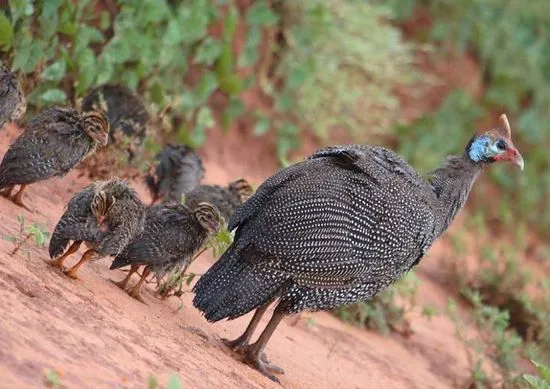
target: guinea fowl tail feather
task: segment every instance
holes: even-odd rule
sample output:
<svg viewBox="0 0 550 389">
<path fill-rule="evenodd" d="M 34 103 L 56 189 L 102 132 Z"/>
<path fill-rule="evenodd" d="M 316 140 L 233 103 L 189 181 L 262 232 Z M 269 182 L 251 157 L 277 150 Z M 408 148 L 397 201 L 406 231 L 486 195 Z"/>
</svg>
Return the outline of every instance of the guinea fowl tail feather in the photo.
<svg viewBox="0 0 550 389">
<path fill-rule="evenodd" d="M 204 313 L 206 319 L 211 322 L 219 321 L 225 318 L 233 319 L 243 315 L 258 307 L 263 305 L 270 301 L 279 294 L 288 277 L 284 273 L 267 267 L 264 262 L 258 259 L 258 255 L 264 255 L 249 247 L 241 251 L 231 246 L 215 265 L 200 279 L 194 288 L 195 296 L 193 302 L 194 306 Z"/>
<path fill-rule="evenodd" d="M 152 196 L 154 196 L 156 195 L 158 191 L 158 187 L 157 183 L 155 179 L 152 175 L 149 174 L 144 177 L 144 182 L 146 185 Z"/>
</svg>

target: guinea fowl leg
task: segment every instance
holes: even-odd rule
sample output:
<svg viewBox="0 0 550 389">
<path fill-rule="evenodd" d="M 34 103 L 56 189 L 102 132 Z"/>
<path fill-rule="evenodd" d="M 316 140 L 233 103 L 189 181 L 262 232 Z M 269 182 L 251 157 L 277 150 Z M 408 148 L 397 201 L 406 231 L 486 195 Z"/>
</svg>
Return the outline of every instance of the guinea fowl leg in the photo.
<svg viewBox="0 0 550 389">
<path fill-rule="evenodd" d="M 141 277 L 139 281 L 134 287 L 129 294 L 133 297 L 137 299 L 139 301 L 147 305 L 147 304 L 140 294 L 140 290 L 142 285 L 146 278 L 150 273 L 150 271 L 149 267 L 145 267 L 142 273 Z"/>
<path fill-rule="evenodd" d="M 82 242 L 83 241 L 75 241 L 63 255 L 52 261 L 48 261 L 47 263 L 62 270 L 64 270 L 63 265 L 64 260 L 71 255 L 76 252 L 77 252 Z"/>
<path fill-rule="evenodd" d="M 251 337 L 257 326 L 261 318 L 267 309 L 270 303 L 268 303 L 257 309 L 247 327 L 243 334 L 234 340 L 222 339 L 223 343 L 234 351 L 242 353 L 248 345 Z"/>
<path fill-rule="evenodd" d="M 276 309 L 275 312 L 264 330 L 256 342 L 250 345 L 246 346 L 244 361 L 255 368 L 267 377 L 276 382 L 280 383 L 278 379 L 274 374 L 284 374 L 284 370 L 277 366 L 268 362 L 263 351 L 274 331 L 285 315 Z"/>
<path fill-rule="evenodd" d="M 123 280 L 119 281 L 115 281 L 111 280 L 111 282 L 123 290 L 125 289 L 132 275 L 133 274 L 139 269 L 139 265 L 131 265 L 130 269 L 127 275 Z"/>
<path fill-rule="evenodd" d="M 88 249 L 82 256 L 79 262 L 69 269 L 65 271 L 65 274 L 70 277 L 74 279 L 78 279 L 77 272 L 80 267 L 81 266 L 92 258 L 95 253 L 96 252 L 92 249 Z"/>
<path fill-rule="evenodd" d="M 21 185 L 20 189 L 19 190 L 15 196 L 14 195 L 13 201 L 15 204 L 29 211 L 29 212 L 33 212 L 30 208 L 23 203 L 22 199 L 23 193 L 27 185 Z"/>
</svg>

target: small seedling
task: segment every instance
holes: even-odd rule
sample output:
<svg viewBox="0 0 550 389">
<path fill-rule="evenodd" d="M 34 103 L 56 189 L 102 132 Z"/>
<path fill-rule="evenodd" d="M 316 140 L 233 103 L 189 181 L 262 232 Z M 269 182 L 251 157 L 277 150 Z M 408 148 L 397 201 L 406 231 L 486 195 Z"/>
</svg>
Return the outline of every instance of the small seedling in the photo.
<svg viewBox="0 0 550 389">
<path fill-rule="evenodd" d="M 169 389 L 183 389 L 183 386 L 179 377 L 177 374 L 173 374 L 169 377 L 166 388 Z"/>
<path fill-rule="evenodd" d="M 15 255 L 30 239 L 34 239 L 36 247 L 43 247 L 45 244 L 47 239 L 50 235 L 50 231 L 49 233 L 44 225 L 34 223 L 29 226 L 25 226 L 25 221 L 24 217 L 20 215 L 17 219 L 20 225 L 19 234 L 19 239 L 13 236 L 7 236 L 3 238 L 14 243 L 15 243 L 15 247 L 10 253 L 10 255 Z"/>
<path fill-rule="evenodd" d="M 149 389 L 157 389 L 159 385 L 158 383 L 158 379 L 154 375 L 150 375 L 152 376 L 149 376 L 147 387 Z"/>
<path fill-rule="evenodd" d="M 48 369 L 45 373 L 45 378 L 46 384 L 49 388 L 56 389 L 60 389 L 61 387 L 61 383 L 59 375 L 56 371 L 52 369 Z"/>
</svg>

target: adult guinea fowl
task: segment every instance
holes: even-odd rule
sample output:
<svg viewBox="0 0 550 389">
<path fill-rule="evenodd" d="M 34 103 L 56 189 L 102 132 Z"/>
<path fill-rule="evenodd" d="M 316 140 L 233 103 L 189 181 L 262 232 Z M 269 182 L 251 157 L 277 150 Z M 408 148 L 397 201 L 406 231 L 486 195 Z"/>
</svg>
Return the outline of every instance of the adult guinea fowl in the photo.
<svg viewBox="0 0 550 389">
<path fill-rule="evenodd" d="M 126 246 L 143 228 L 145 217 L 145 207 L 134 190 L 123 180 L 116 178 L 106 181 L 97 181 L 88 186 L 74 196 L 69 202 L 66 210 L 57 224 L 52 235 L 49 245 L 49 252 L 51 259 L 56 258 L 50 264 L 61 269 L 72 278 L 77 278 L 77 271 L 81 265 L 90 260 L 119 254 Z M 67 257 L 76 252 L 83 242 L 88 246 L 88 250 L 83 254 L 79 262 L 70 269 L 65 271 L 63 264 Z M 72 245 L 67 249 L 69 241 L 73 241 Z"/>
<path fill-rule="evenodd" d="M 185 196 L 185 204 L 192 208 L 202 201 L 208 202 L 216 206 L 225 221 L 229 221 L 230 218 L 240 205 L 241 206 L 253 193 L 253 189 L 249 183 L 244 179 L 240 179 L 230 183 L 227 187 L 223 187 L 216 185 L 202 185 L 197 188 Z"/>
<path fill-rule="evenodd" d="M 193 149 L 185 145 L 178 145 L 168 144 L 164 148 L 156 157 L 158 162 L 154 174 L 146 175 L 145 180 L 153 198 L 152 203 L 162 198 L 162 202 L 181 202 L 182 196 L 196 189 L 204 176 L 204 167 L 201 159 Z"/>
<path fill-rule="evenodd" d="M 133 239 L 123 252 L 118 255 L 113 262 L 110 269 L 115 269 L 130 265 L 130 270 L 127 276 L 122 280 L 114 283 L 122 289 L 125 288 L 131 276 L 141 265 L 145 266 L 140 280 L 131 291 L 130 295 L 142 302 L 144 301 L 140 294 L 140 289 L 145 279 L 151 272 L 155 273 L 159 280 L 172 270 L 179 268 L 185 268 L 191 263 L 193 256 L 206 242 L 208 237 L 219 229 L 220 223 L 220 217 L 216 208 L 207 203 L 201 203 L 192 209 L 179 203 L 153 205 L 148 207 L 144 230 Z"/>
<path fill-rule="evenodd" d="M 26 111 L 26 100 L 19 82 L 14 74 L 7 67 L 0 67 L 0 128 L 1 130 L 5 123 L 18 120 Z"/>
<path fill-rule="evenodd" d="M 146 127 L 149 120 L 149 115 L 143 103 L 139 97 L 128 88 L 122 85 L 114 84 L 107 84 L 91 90 L 84 98 L 82 102 L 82 111 L 96 111 L 100 110 L 105 112 L 111 129 L 110 136 L 110 143 L 116 147 L 126 151 L 128 155 L 128 159 L 132 159 L 141 147 L 146 135 Z"/>
<path fill-rule="evenodd" d="M 108 141 L 109 125 L 103 113 L 97 112 L 80 113 L 74 109 L 61 107 L 54 107 L 42 112 L 30 121 L 24 131 L 9 148 L 0 165 L 0 189 L 6 189 L 2 195 L 9 198 L 15 185 L 21 185 L 19 191 L 11 200 L 19 206 L 29 209 L 22 201 L 22 196 L 27 185 L 51 178 L 55 176 L 64 176 L 77 164 L 95 152 L 98 147 L 105 146 Z"/>
<path fill-rule="evenodd" d="M 501 115 L 498 127 L 472 138 L 462 155 L 450 157 L 425 180 L 401 158 L 385 148 L 356 145 L 321 149 L 306 160 L 278 172 L 261 185 L 256 192 L 231 218 L 228 229 L 236 229 L 234 242 L 217 262 L 200 279 L 194 288 L 196 295 L 193 302 L 211 323 L 225 318 L 233 319 L 257 309 L 244 334 L 232 341 L 226 341 L 229 346 L 244 353 L 245 361 L 273 380 L 278 381 L 274 374 L 282 370 L 267 362 L 263 350 L 283 316 L 306 310 L 324 310 L 370 298 L 396 280 L 418 263 L 435 240 L 442 235 L 465 202 L 475 180 L 486 166 L 498 161 L 511 161 L 523 168 L 523 159 L 512 143 L 510 127 L 506 115 Z M 278 300 L 272 317 L 257 341 L 249 345 L 249 340 L 268 304 Z"/>
</svg>

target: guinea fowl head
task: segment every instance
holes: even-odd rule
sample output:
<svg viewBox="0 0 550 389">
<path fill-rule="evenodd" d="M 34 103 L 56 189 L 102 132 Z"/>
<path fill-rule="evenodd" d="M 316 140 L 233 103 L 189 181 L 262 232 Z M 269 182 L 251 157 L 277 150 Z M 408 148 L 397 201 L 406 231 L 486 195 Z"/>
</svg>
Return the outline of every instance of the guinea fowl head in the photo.
<svg viewBox="0 0 550 389">
<path fill-rule="evenodd" d="M 251 185 L 244 179 L 240 179 L 238 180 L 230 183 L 228 187 L 229 187 L 229 190 L 236 194 L 240 198 L 241 202 L 245 202 L 254 192 L 254 191 Z"/>
<path fill-rule="evenodd" d="M 500 161 L 508 161 L 517 164 L 523 171 L 524 163 L 523 158 L 512 142 L 510 125 L 505 114 L 499 116 L 499 122 L 497 127 L 486 132 L 480 135 L 474 136 L 467 146 L 466 151 L 469 158 L 475 162 L 479 162 L 490 163 Z"/>
<path fill-rule="evenodd" d="M 98 145 L 102 146 L 106 146 L 108 142 L 110 128 L 109 123 L 106 116 L 103 112 L 97 111 L 92 111 L 84 113 L 84 130 Z"/>
<path fill-rule="evenodd" d="M 200 202 L 193 210 L 195 217 L 204 229 L 205 229 L 210 233 L 214 233 L 218 231 L 220 227 L 221 217 L 218 211 L 214 206 L 209 203 L 204 202 Z"/>
<path fill-rule="evenodd" d="M 116 201 L 114 196 L 102 190 L 95 194 L 90 206 L 92 214 L 96 217 L 98 226 L 102 225 Z"/>
</svg>

